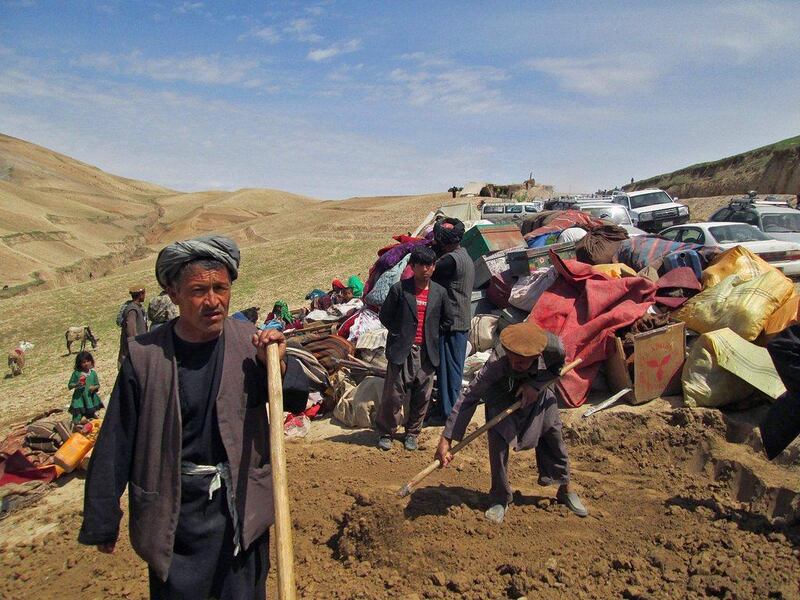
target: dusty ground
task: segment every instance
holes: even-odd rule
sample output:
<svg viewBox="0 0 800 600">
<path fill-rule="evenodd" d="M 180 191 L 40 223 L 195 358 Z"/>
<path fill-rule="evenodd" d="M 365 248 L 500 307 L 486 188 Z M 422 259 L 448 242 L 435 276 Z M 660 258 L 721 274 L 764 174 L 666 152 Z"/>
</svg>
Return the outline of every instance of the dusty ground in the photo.
<svg viewBox="0 0 800 600">
<path fill-rule="evenodd" d="M 800 453 L 796 446 L 775 465 L 762 460 L 750 422 L 758 415 L 725 414 L 710 410 L 690 411 L 659 400 L 642 408 L 619 407 L 582 421 L 577 410 L 564 414 L 574 480 L 591 514 L 581 520 L 553 501 L 554 490 L 537 487 L 533 453 L 511 454 L 511 472 L 518 499 L 501 527 L 492 526 L 482 519 L 489 470 L 483 438 L 458 456 L 453 468 L 433 474 L 410 499 L 395 498 L 393 491 L 429 462 L 439 429 L 426 429 L 422 438 L 423 451 L 409 454 L 398 443 L 390 454 L 377 451 L 371 432 L 339 429 L 325 422 L 317 423 L 312 439 L 288 444 L 298 585 L 301 598 L 448 598 L 485 599 L 512 598 L 800 598 Z M 40 503 L 14 513 L 0 523 L 0 598 L 146 598 L 146 571 L 128 545 L 126 529 L 115 556 L 107 556 L 76 545 L 82 481 L 77 478 L 64 481 Z"/>
</svg>

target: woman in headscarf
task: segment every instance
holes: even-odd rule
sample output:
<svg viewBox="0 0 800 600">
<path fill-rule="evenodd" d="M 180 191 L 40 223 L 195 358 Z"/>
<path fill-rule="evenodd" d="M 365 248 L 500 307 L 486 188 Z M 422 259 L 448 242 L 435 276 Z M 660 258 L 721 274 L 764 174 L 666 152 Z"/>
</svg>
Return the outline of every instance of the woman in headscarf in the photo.
<svg viewBox="0 0 800 600">
<path fill-rule="evenodd" d="M 274 328 L 282 330 L 302 328 L 302 322 L 293 316 L 286 302 L 278 299 L 275 303 L 271 312 L 266 317 L 264 323 L 264 328 Z"/>
</svg>

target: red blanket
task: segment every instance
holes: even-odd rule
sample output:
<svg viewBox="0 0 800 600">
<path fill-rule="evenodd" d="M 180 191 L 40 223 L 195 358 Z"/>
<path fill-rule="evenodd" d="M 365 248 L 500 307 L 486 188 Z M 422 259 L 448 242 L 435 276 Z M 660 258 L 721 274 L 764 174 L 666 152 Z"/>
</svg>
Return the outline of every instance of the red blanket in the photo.
<svg viewBox="0 0 800 600">
<path fill-rule="evenodd" d="M 630 277 L 615 279 L 593 270 L 590 265 L 573 260 L 564 261 L 551 251 L 550 258 L 559 276 L 551 288 L 543 294 L 532 310 L 531 317 L 538 325 L 560 337 L 565 347 L 568 362 L 578 358 L 583 360 L 582 364 L 560 379 L 558 386 L 566 403 L 574 408 L 584 403 L 591 384 L 602 363 L 610 354 L 613 348 L 613 338 L 616 330 L 630 325 L 642 316 L 654 302 L 657 287 L 652 281 L 641 277 Z"/>
</svg>

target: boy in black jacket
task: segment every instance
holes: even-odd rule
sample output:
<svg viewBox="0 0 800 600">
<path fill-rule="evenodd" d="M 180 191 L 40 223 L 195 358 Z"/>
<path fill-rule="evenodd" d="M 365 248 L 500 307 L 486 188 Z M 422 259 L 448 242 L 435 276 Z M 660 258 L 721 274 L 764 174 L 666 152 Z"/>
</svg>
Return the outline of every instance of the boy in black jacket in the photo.
<svg viewBox="0 0 800 600">
<path fill-rule="evenodd" d="M 436 259 L 436 253 L 425 245 L 412 250 L 409 263 L 415 277 L 393 284 L 381 308 L 379 319 L 388 330 L 386 353 L 388 362 L 381 403 L 376 418 L 376 427 L 379 433 L 378 447 L 383 450 L 391 450 L 393 436 L 401 421 L 403 405 L 406 399 L 410 400 L 405 426 L 404 447 L 409 450 L 417 450 L 417 440 L 430 400 L 435 372 L 439 364 L 439 338 L 442 327 L 449 326 L 452 320 L 445 288 L 431 281 Z"/>
</svg>

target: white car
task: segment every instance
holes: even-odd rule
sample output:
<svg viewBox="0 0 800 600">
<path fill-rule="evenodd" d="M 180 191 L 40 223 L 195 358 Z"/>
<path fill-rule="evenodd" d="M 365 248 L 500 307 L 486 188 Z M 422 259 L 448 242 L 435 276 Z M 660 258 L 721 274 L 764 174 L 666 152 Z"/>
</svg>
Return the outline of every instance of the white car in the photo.
<svg viewBox="0 0 800 600">
<path fill-rule="evenodd" d="M 677 202 L 677 198 L 673 198 L 663 190 L 653 188 L 633 192 L 615 193 L 612 197 L 612 201 L 623 206 L 635 215 L 638 227 L 649 232 L 657 232 L 668 226 L 686 223 L 690 220 L 690 212 L 688 207 Z"/>
<path fill-rule="evenodd" d="M 646 232 L 636 227 L 629 212 L 624 208 L 616 204 L 605 202 L 580 202 L 572 208 L 588 213 L 597 218 L 609 221 L 624 228 L 630 237 L 647 234 Z"/>
<path fill-rule="evenodd" d="M 694 243 L 706 245 L 715 245 L 727 249 L 740 245 L 746 248 L 780 270 L 789 277 L 800 277 L 800 244 L 771 238 L 753 226 L 741 223 L 731 222 L 703 222 L 670 227 L 660 232 L 660 236 L 670 240 L 687 243 Z"/>
</svg>

